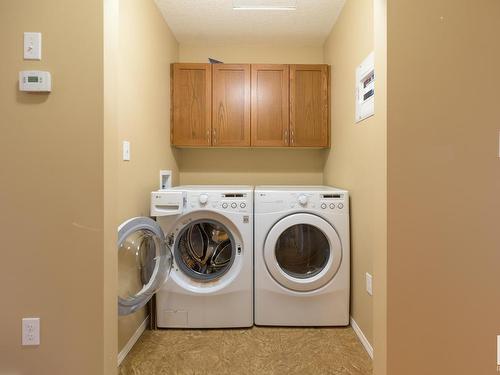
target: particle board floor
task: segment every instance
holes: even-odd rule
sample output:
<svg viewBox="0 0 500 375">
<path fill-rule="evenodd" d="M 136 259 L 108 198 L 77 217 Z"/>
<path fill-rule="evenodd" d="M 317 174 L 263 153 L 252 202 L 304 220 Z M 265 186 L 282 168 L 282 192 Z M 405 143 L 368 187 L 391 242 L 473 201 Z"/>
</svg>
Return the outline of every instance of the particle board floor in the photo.
<svg viewBox="0 0 500 375">
<path fill-rule="evenodd" d="M 146 331 L 138 341 L 120 367 L 119 375 L 213 375 L 240 375 L 277 375 L 308 374 L 321 375 L 325 374 L 360 375 L 372 374 L 371 360 L 358 340 L 352 328 L 280 328 L 254 327 L 250 329 L 207 330 L 168 330 Z"/>
</svg>

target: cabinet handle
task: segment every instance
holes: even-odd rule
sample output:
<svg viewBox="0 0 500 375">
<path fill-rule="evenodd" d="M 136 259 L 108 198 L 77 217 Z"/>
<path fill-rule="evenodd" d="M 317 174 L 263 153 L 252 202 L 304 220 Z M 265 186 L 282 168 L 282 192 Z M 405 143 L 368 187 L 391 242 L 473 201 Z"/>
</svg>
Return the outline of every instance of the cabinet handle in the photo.
<svg viewBox="0 0 500 375">
<path fill-rule="evenodd" d="M 293 146 L 294 142 L 294 130 L 291 130 L 290 135 L 291 135 L 290 137 L 290 141 Z"/>
<path fill-rule="evenodd" d="M 288 129 L 285 129 L 284 132 L 284 143 L 287 144 L 288 144 L 289 140 L 288 135 Z"/>
<path fill-rule="evenodd" d="M 211 133 L 209 129 L 208 131 L 207 129 L 206 134 L 208 142 L 208 146 L 209 145 L 211 144 L 211 140 L 210 133 Z"/>
<path fill-rule="evenodd" d="M 214 127 L 212 134 L 213 132 L 213 144 L 215 145 L 217 142 L 216 137 L 217 133 L 215 128 Z"/>
</svg>

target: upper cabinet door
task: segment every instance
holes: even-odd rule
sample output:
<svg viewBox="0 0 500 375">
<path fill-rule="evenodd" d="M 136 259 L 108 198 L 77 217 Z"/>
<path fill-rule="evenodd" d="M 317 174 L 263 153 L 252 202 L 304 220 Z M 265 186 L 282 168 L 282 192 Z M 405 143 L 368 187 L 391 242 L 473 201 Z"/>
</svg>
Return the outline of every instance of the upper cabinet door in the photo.
<svg viewBox="0 0 500 375">
<path fill-rule="evenodd" d="M 174 146 L 211 146 L 211 140 L 211 68 L 210 64 L 193 64 L 177 63 L 172 65 L 172 110 L 171 141 Z"/>
<path fill-rule="evenodd" d="M 329 119 L 329 65 L 290 65 L 290 146 L 295 147 L 328 147 L 330 130 Z"/>
<path fill-rule="evenodd" d="M 252 65 L 252 96 L 251 111 L 252 115 L 251 122 L 252 146 L 256 146 L 281 147 L 289 145 L 289 69 L 288 65 L 273 65 Z"/>
<path fill-rule="evenodd" d="M 213 87 L 212 95 L 212 145 L 221 147 L 228 146 L 237 147 L 250 146 L 250 64 L 213 64 L 212 69 L 213 79 L 212 83 Z"/>
</svg>

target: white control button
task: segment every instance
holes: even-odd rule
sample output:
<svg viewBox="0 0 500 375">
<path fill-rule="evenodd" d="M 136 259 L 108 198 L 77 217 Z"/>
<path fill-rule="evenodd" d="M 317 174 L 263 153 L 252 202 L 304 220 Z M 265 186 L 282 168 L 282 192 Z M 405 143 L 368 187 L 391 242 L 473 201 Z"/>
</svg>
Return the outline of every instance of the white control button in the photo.
<svg viewBox="0 0 500 375">
<path fill-rule="evenodd" d="M 228 206 L 228 204 L 227 203 L 223 203 L 222 206 L 222 208 L 226 209 Z"/>
<path fill-rule="evenodd" d="M 335 204 L 331 203 L 329 206 L 330 209 L 334 209 L 335 208 Z"/>
<path fill-rule="evenodd" d="M 237 208 L 237 204 L 233 202 L 231 205 L 231 206 L 233 209 Z"/>
<path fill-rule="evenodd" d="M 246 203 L 241 203 L 240 206 L 241 208 L 245 208 L 246 207 Z"/>
<path fill-rule="evenodd" d="M 203 205 L 207 203 L 208 202 L 208 198 L 209 198 L 207 194 L 201 194 L 199 197 L 199 202 Z"/>
<path fill-rule="evenodd" d="M 303 194 L 298 197 L 298 201 L 300 205 L 304 206 L 306 205 L 308 201 L 308 197 L 305 195 Z"/>
<path fill-rule="evenodd" d="M 327 205 L 324 203 L 322 203 L 321 206 L 322 209 L 326 209 Z"/>
<path fill-rule="evenodd" d="M 341 203 L 339 203 L 338 206 L 339 209 L 341 209 L 345 206 Z"/>
</svg>

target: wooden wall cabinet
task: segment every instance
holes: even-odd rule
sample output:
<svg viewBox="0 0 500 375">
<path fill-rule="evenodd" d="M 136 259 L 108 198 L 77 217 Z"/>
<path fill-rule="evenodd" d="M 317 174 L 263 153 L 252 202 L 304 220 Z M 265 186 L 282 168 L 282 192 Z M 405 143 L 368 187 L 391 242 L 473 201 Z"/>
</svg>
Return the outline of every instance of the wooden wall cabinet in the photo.
<svg viewBox="0 0 500 375">
<path fill-rule="evenodd" d="M 273 65 L 252 65 L 252 78 L 251 89 L 252 93 L 251 110 L 252 115 L 251 124 L 251 128 L 252 146 L 282 147 L 289 145 L 289 69 L 288 65 Z"/>
<path fill-rule="evenodd" d="M 174 146 L 185 147 L 330 147 L 330 105 L 329 101 L 330 73 L 328 65 L 230 64 L 193 64 L 177 63 L 172 65 L 172 132 L 171 141 Z"/>
<path fill-rule="evenodd" d="M 295 147 L 329 147 L 330 118 L 329 107 L 329 66 L 325 65 L 290 65 L 290 146 Z"/>
<path fill-rule="evenodd" d="M 180 146 L 211 146 L 211 115 L 212 111 L 211 107 L 212 89 L 211 83 L 212 79 L 212 72 L 210 64 L 173 64 L 171 70 L 172 75 L 171 80 L 172 107 L 171 124 L 171 141 L 173 145 Z"/>
<path fill-rule="evenodd" d="M 244 64 L 239 65 L 233 64 L 214 64 L 212 70 L 212 145 L 222 147 L 241 147 L 250 146 L 250 64 Z"/>
</svg>

